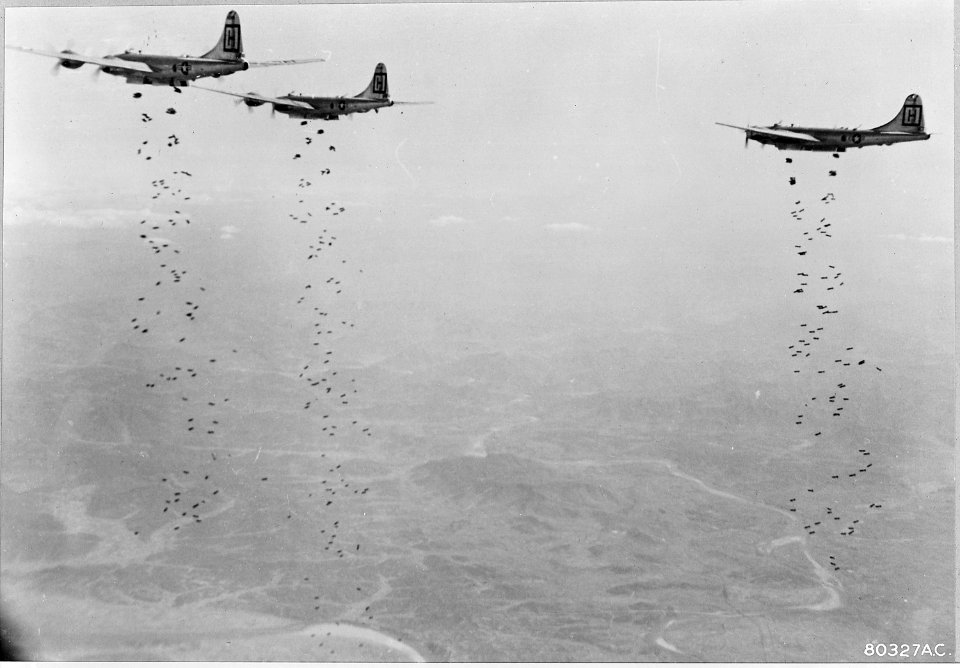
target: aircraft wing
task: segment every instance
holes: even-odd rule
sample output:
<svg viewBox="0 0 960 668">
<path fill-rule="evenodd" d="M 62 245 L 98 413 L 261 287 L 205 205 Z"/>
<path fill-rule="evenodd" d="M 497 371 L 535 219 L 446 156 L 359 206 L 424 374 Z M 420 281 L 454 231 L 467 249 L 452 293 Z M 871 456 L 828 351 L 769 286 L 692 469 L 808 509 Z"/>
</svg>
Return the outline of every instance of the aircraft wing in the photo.
<svg viewBox="0 0 960 668">
<path fill-rule="evenodd" d="M 716 122 L 717 125 L 739 129 L 751 133 L 795 141 L 810 143 L 820 143 L 820 140 L 813 136 L 808 134 L 789 131 L 781 129 L 775 129 L 760 127 L 745 127 Z"/>
<path fill-rule="evenodd" d="M 125 60 L 109 57 L 97 58 L 74 53 L 66 53 L 51 51 L 46 51 L 14 46 L 7 46 L 6 48 L 34 54 L 44 56 L 56 58 L 60 60 L 66 60 L 75 61 L 125 70 L 141 73 L 150 73 L 154 71 L 149 66 L 142 62 Z"/>
<path fill-rule="evenodd" d="M 247 61 L 247 64 L 251 67 L 264 67 L 292 65 L 319 62 L 324 62 L 330 58 L 330 52 L 326 52 L 328 56 L 324 57 L 305 59 L 289 59 L 262 61 L 255 62 Z"/>
<path fill-rule="evenodd" d="M 190 89 L 199 89 L 231 96 L 247 100 L 254 100 L 259 102 L 291 107 L 298 107 L 306 109 L 314 109 L 309 104 L 300 101 L 263 96 L 256 93 L 248 93 L 242 94 L 196 85 L 192 85 Z"/>
</svg>

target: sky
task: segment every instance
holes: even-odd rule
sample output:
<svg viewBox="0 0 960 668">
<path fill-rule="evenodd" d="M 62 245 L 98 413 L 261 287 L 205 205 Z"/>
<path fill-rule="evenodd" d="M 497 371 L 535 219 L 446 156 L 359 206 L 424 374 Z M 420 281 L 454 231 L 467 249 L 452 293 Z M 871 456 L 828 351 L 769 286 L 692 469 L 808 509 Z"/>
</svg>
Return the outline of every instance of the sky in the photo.
<svg viewBox="0 0 960 668">
<path fill-rule="evenodd" d="M 777 268 L 784 239 L 772 232 L 789 197 L 783 153 L 753 143 L 744 151 L 742 134 L 714 122 L 874 127 L 892 119 L 909 92 L 922 95 L 929 141 L 846 153 L 846 203 L 859 207 L 845 242 L 869 273 L 864 282 L 908 293 L 930 283 L 945 291 L 942 270 L 953 254 L 953 11 L 951 2 L 783 2 L 771 3 L 706 2 L 327 5 L 238 5 L 248 60 L 332 56 L 326 63 L 251 70 L 205 84 L 236 92 L 354 95 L 365 87 L 377 62 L 387 63 L 393 99 L 434 102 L 322 124 L 338 148 L 328 190 L 362 214 L 372 259 L 388 260 L 392 249 L 405 248 L 406 271 L 421 276 L 422 291 L 464 272 L 463 251 L 473 252 L 472 284 L 482 285 L 499 260 L 532 258 L 554 269 L 530 281 L 586 281 L 615 307 L 659 291 L 662 308 L 700 293 L 694 311 L 745 284 L 753 267 Z M 132 91 L 143 90 L 151 110 L 174 104 L 183 140 L 181 165 L 195 167 L 196 205 L 215 208 L 239 237 L 265 238 L 283 214 L 271 204 L 292 190 L 300 173 L 288 150 L 301 138 L 298 121 L 204 91 L 135 87 L 86 67 L 53 75 L 50 59 L 7 50 L 4 54 L 4 225 L 126 226 L 150 210 L 142 172 L 131 165 L 143 129 Z M 147 52 L 200 55 L 213 45 L 230 5 L 6 9 L 6 44 L 104 55 L 132 48 Z M 797 167 L 820 172 L 830 156 L 805 154 Z M 428 282 L 421 268 L 446 263 Z"/>
<path fill-rule="evenodd" d="M 343 283 L 356 300 L 357 359 L 386 359 L 419 344 L 427 358 L 468 351 L 464 341 L 535 347 L 552 370 L 560 374 L 567 335 L 609 365 L 608 377 L 618 377 L 634 358 L 677 374 L 631 374 L 628 387 L 692 391 L 702 382 L 751 383 L 764 376 L 774 378 L 807 308 L 792 294 L 804 266 L 794 249 L 800 232 L 789 211 L 835 190 L 829 212 L 835 233 L 818 258 L 843 269 L 847 285 L 831 304 L 843 310 L 831 334 L 882 363 L 885 397 L 907 394 L 926 383 L 925 370 L 954 359 L 954 9 L 950 0 L 783 0 L 776 2 L 647 2 L 226 5 L 5 8 L 3 22 L 5 44 L 102 56 L 129 48 L 157 53 L 201 55 L 214 45 L 231 8 L 241 17 L 245 55 L 251 61 L 331 56 L 325 63 L 251 70 L 200 84 L 238 93 L 352 95 L 365 89 L 378 62 L 386 63 L 393 100 L 433 102 L 310 125 L 203 90 L 134 86 L 88 67 L 54 72 L 52 59 L 3 50 L 3 134 L 4 326 L 29 320 L 30 309 L 8 295 L 30 298 L 37 254 L 76 241 L 76 252 L 50 253 L 47 287 L 79 273 L 85 279 L 48 298 L 72 304 L 96 303 L 98 280 L 129 281 L 129 291 L 144 288 L 142 275 L 120 276 L 142 255 L 118 255 L 140 245 L 134 237 L 140 220 L 163 221 L 172 205 L 150 199 L 161 168 L 189 170 L 191 201 L 182 207 L 202 240 L 180 259 L 219 281 L 209 292 L 228 296 L 212 325 L 235 326 L 247 308 L 291 312 L 271 283 L 301 280 L 304 228 L 288 221 L 302 177 L 319 181 L 314 198 L 328 197 L 346 208 L 336 251 L 364 270 Z M 781 151 L 744 142 L 742 133 L 715 123 L 874 127 L 893 119 L 910 93 L 921 94 L 929 141 L 850 151 L 841 156 Z M 144 140 L 175 131 L 182 144 L 149 164 L 136 155 Z M 639 330 L 664 334 L 680 360 L 655 360 Z M 304 148 L 304 132 L 326 131 L 315 146 Z M 5 365 L 18 349 L 4 345 Z"/>
</svg>

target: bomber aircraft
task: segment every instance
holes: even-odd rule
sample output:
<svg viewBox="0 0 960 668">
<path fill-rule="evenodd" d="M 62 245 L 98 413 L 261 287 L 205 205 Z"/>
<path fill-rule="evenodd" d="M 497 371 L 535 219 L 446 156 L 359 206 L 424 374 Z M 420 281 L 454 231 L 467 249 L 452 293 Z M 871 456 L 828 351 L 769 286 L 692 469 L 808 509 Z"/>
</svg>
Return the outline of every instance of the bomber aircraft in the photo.
<svg viewBox="0 0 960 668">
<path fill-rule="evenodd" d="M 192 81 L 202 77 L 212 77 L 217 78 L 253 67 L 261 67 L 318 62 L 323 62 L 327 58 L 251 62 L 244 60 L 239 17 L 235 11 L 230 11 L 227 15 L 221 38 L 211 50 L 199 57 L 184 56 L 150 55 L 128 50 L 120 54 L 110 55 L 100 58 L 83 56 L 70 50 L 56 51 L 45 51 L 13 46 L 7 48 L 58 59 L 55 69 L 62 67 L 76 69 L 87 63 L 99 66 L 100 71 L 125 78 L 128 83 L 134 84 L 186 86 Z"/>
<path fill-rule="evenodd" d="M 371 110 L 378 112 L 379 108 L 392 106 L 396 104 L 406 105 L 419 104 L 430 104 L 430 102 L 406 102 L 390 100 L 386 66 L 380 62 L 376 67 L 372 80 L 364 91 L 353 97 L 320 97 L 299 95 L 293 93 L 275 98 L 261 95 L 252 92 L 244 94 L 236 93 L 198 86 L 196 88 L 240 98 L 249 107 L 257 107 L 267 103 L 272 105 L 273 111 L 285 114 L 292 118 L 305 119 L 338 120 L 339 116 L 355 113 L 365 113 Z"/>
<path fill-rule="evenodd" d="M 871 129 L 825 128 L 774 125 L 765 127 L 755 126 L 744 127 L 720 123 L 716 124 L 745 131 L 745 143 L 752 139 L 762 144 L 771 144 L 782 150 L 822 151 L 843 152 L 848 148 L 860 148 L 864 146 L 883 145 L 929 139 L 930 135 L 925 132 L 921 97 L 917 94 L 909 94 L 906 99 L 898 115 L 886 124 Z"/>
</svg>

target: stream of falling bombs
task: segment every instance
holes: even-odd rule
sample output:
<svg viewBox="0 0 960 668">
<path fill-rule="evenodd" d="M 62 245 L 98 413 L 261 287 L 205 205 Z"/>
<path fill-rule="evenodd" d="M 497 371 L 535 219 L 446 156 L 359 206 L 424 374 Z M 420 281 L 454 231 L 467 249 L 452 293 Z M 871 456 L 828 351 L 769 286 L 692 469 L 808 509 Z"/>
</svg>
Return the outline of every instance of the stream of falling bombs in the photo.
<svg viewBox="0 0 960 668">
<path fill-rule="evenodd" d="M 357 394 L 356 379 L 338 364 L 334 341 L 356 328 L 354 322 L 336 314 L 350 266 L 348 260 L 339 253 L 336 226 L 342 226 L 347 208 L 340 202 L 328 200 L 321 195 L 323 178 L 333 173 L 329 166 L 318 164 L 323 158 L 334 159 L 335 146 L 321 139 L 325 132 L 323 128 L 311 129 L 306 121 L 300 121 L 303 131 L 291 159 L 301 161 L 306 173 L 297 180 L 288 220 L 303 232 L 302 272 L 304 283 L 292 305 L 310 321 L 311 335 L 303 344 L 301 365 L 296 369 L 297 379 L 303 389 L 301 410 L 317 413 L 320 419 L 319 435 L 327 439 L 345 437 L 349 431 L 355 436 L 372 437 L 371 429 L 350 418 L 350 404 Z M 368 494 L 369 487 L 352 486 L 343 476 L 340 465 L 327 467 L 319 492 L 325 495 L 324 507 L 331 505 L 336 498 Z M 341 547 L 336 541 L 343 527 L 337 517 L 320 532 L 326 537 L 322 549 L 341 558 L 350 553 L 356 555 L 362 548 L 355 540 Z M 361 611 L 355 606 L 349 620 L 369 624 L 374 620 L 370 604 Z M 315 611 L 320 609 L 320 592 L 315 592 L 310 603 Z M 362 587 L 356 587 L 362 595 Z"/>
<path fill-rule="evenodd" d="M 220 482 L 227 482 L 217 458 L 218 451 L 222 460 L 230 457 L 221 440 L 221 430 L 227 426 L 230 397 L 216 385 L 214 376 L 215 366 L 222 362 L 217 355 L 187 352 L 198 319 L 202 318 L 206 288 L 198 283 L 188 267 L 191 259 L 181 254 L 181 244 L 177 242 L 192 224 L 189 213 L 191 170 L 161 167 L 175 162 L 182 141 L 176 130 L 176 108 L 171 106 L 153 116 L 145 111 L 138 117 L 145 129 L 135 148 L 135 156 L 153 171 L 149 187 L 152 211 L 169 210 L 139 221 L 136 231 L 147 252 L 154 257 L 154 266 L 146 272 L 145 292 L 137 297 L 129 324 L 134 335 L 155 345 L 172 348 L 180 361 L 156 369 L 144 382 L 145 390 L 177 398 L 180 408 L 176 415 L 186 446 L 207 445 L 210 449 L 210 461 L 202 467 L 181 468 L 162 477 L 159 493 L 164 499 L 156 511 L 166 519 L 165 528 L 178 533 L 202 522 L 205 517 L 223 509 Z M 133 98 L 142 99 L 145 93 L 135 92 Z M 170 94 L 166 88 L 160 95 Z"/>
<path fill-rule="evenodd" d="M 292 159 L 302 161 L 307 174 L 299 179 L 290 219 L 310 233 L 304 252 L 304 286 L 294 305 L 301 318 L 310 317 L 312 338 L 304 343 L 303 362 L 297 372 L 304 391 L 302 409 L 319 412 L 322 422 L 317 434 L 331 440 L 351 430 L 357 435 L 372 436 L 370 429 L 347 417 L 351 401 L 357 392 L 355 379 L 338 366 L 332 341 L 355 327 L 354 323 L 335 314 L 348 260 L 337 256 L 335 224 L 347 209 L 336 201 L 317 203 L 318 180 L 332 173 L 330 167 L 314 167 L 311 163 L 320 156 L 335 154 L 335 147 L 321 141 L 322 128 L 303 137 L 303 145 Z M 174 532 L 196 532 L 201 524 L 231 507 L 226 498 L 256 493 L 254 486 L 271 484 L 269 475 L 258 475 L 256 466 L 237 469 L 227 463 L 232 457 L 228 443 L 230 432 L 230 397 L 216 383 L 213 366 L 229 355 L 221 354 L 182 354 L 180 363 L 160 370 L 144 384 L 148 390 L 176 393 L 180 400 L 183 437 L 192 448 L 209 448 L 210 460 L 168 472 L 162 479 L 156 512 L 171 519 L 162 526 Z M 157 261 L 159 272 L 146 295 L 137 298 L 137 312 L 129 325 L 137 335 L 149 337 L 175 332 L 171 341 L 157 343 L 187 344 L 198 320 L 203 318 L 206 288 L 196 283 L 181 254 L 173 235 L 183 235 L 192 223 L 186 208 L 190 199 L 191 170 L 177 169 L 152 175 L 152 207 L 167 205 L 172 212 L 165 219 L 141 221 L 140 238 Z M 300 503 L 264 509 L 294 526 L 308 524 L 322 536 L 317 562 L 296 578 L 302 583 L 296 596 L 309 612 L 320 611 L 322 591 L 307 583 L 321 581 L 323 557 L 339 559 L 360 554 L 361 543 L 351 540 L 338 510 L 344 499 L 367 494 L 371 488 L 353 484 L 345 477 L 341 465 L 327 461 L 322 451 L 318 485 L 301 493 Z M 161 154 L 175 155 L 182 141 L 173 127 L 146 135 L 137 147 L 137 156 L 147 164 L 158 166 Z M 146 128 L 171 125 L 177 111 L 171 106 L 164 116 L 143 113 L 140 118 Z M 344 620 L 373 623 L 372 602 L 362 610 L 355 604 Z M 363 588 L 357 585 L 358 596 L 363 596 Z"/>
<path fill-rule="evenodd" d="M 793 294 L 810 302 L 810 312 L 799 325 L 800 333 L 786 349 L 794 363 L 793 374 L 814 377 L 815 393 L 806 398 L 795 416 L 794 426 L 819 442 L 830 442 L 831 429 L 849 408 L 859 375 L 868 371 L 876 373 L 883 371 L 857 354 L 855 345 L 835 344 L 829 335 L 830 325 L 841 312 L 834 304 L 838 293 L 845 284 L 845 276 L 836 264 L 822 259 L 829 256 L 834 228 L 827 215 L 828 208 L 837 200 L 834 192 L 827 192 L 814 201 L 795 200 L 790 215 L 799 232 L 793 251 L 802 258 Z M 836 485 L 854 485 L 857 477 L 869 474 L 873 466 L 870 449 L 861 446 L 854 455 L 850 452 L 841 453 L 848 464 L 829 473 L 818 486 L 808 487 L 787 499 L 788 511 L 803 515 L 803 527 L 808 535 L 829 534 L 847 537 L 855 534 L 862 519 L 819 500 L 837 490 Z M 831 568 L 835 571 L 841 570 L 835 555 L 829 555 Z M 869 503 L 868 511 L 880 509 L 883 504 Z M 790 186 L 797 185 L 797 178 L 791 175 L 788 180 Z M 827 176 L 836 178 L 838 170 L 830 169 Z M 786 164 L 793 163 L 792 158 L 786 158 Z"/>
<path fill-rule="evenodd" d="M 196 320 L 205 286 L 194 284 L 178 243 L 171 236 L 193 224 L 185 209 L 189 200 L 189 182 L 193 174 L 186 170 L 175 169 L 156 176 L 150 183 L 152 208 L 170 205 L 170 210 L 165 214 L 153 215 L 138 222 L 137 233 L 147 251 L 155 256 L 157 272 L 150 278 L 152 290 L 137 297 L 136 312 L 130 323 L 132 330 L 142 336 L 169 334 L 169 324 L 177 318 L 185 318 L 189 323 Z M 177 134 L 162 135 L 166 130 L 151 132 L 154 126 L 161 128 L 169 125 L 143 111 L 139 119 L 145 124 L 145 137 L 140 140 L 135 155 L 146 163 L 161 155 L 174 157 L 181 142 Z M 189 330 L 175 327 L 178 332 L 175 343 L 182 344 L 187 341 Z M 183 376 L 196 377 L 197 368 L 177 368 L 173 371 L 184 371 Z M 173 374 L 160 374 L 159 382 L 171 382 L 180 378 Z M 174 107 L 168 107 L 166 113 L 172 116 L 177 112 Z M 152 390 L 158 386 L 158 381 L 145 385 Z M 138 99 L 144 94 L 137 92 L 133 96 Z"/>
<path fill-rule="evenodd" d="M 222 361 L 217 354 L 181 353 L 181 362 L 159 370 L 143 384 L 147 390 L 176 395 L 182 408 L 179 417 L 185 443 L 193 448 L 209 447 L 210 459 L 204 464 L 178 468 L 161 477 L 159 514 L 170 519 L 163 527 L 182 533 L 225 510 L 225 488 L 236 494 L 250 494 L 250 484 L 268 484 L 271 476 L 225 468 L 232 455 L 222 433 L 229 434 L 230 400 L 213 379 L 214 366 Z M 175 240 L 166 238 L 185 233 L 191 222 L 184 202 L 189 202 L 191 170 L 177 169 L 155 174 L 150 182 L 152 206 L 170 206 L 170 214 L 140 221 L 138 233 L 148 253 L 155 256 L 157 273 L 147 281 L 145 294 L 137 297 L 130 328 L 137 337 L 173 336 L 166 341 L 153 338 L 156 345 L 175 344 L 184 350 L 198 319 L 202 318 L 205 287 L 195 283 Z M 344 429 L 337 418 L 356 393 L 355 380 L 336 368 L 333 348 L 322 344 L 324 337 L 353 328 L 354 324 L 333 314 L 332 296 L 342 293 L 341 280 L 332 271 L 347 264 L 347 259 L 320 261 L 330 256 L 337 237 L 321 225 L 319 210 L 316 223 L 318 230 L 308 246 L 307 260 L 324 275 L 307 284 L 297 304 L 307 304 L 313 309 L 314 337 L 300 374 L 309 396 L 303 408 L 323 410 L 322 432 L 333 438 Z M 340 464 L 326 463 L 318 487 L 304 494 L 314 509 L 308 518 L 288 507 L 275 510 L 288 521 L 322 522 L 323 552 L 340 558 L 360 552 L 361 544 L 343 542 L 341 521 L 332 507 L 337 499 L 369 493 L 369 488 L 352 485 L 344 476 Z M 169 119 L 143 112 L 139 118 L 147 130 L 137 146 L 135 155 L 149 165 L 160 165 L 159 156 L 175 156 L 181 141 Z M 316 178 L 332 173 L 328 167 L 300 180 L 297 205 L 310 206 L 307 195 Z M 324 216 L 341 216 L 347 209 L 333 201 L 322 206 Z M 314 211 L 302 211 L 294 219 L 301 224 L 313 224 Z M 369 437 L 371 431 L 353 419 L 350 425 Z M 176 117 L 175 107 L 168 107 L 165 114 Z M 314 136 L 306 137 L 306 146 L 315 145 Z M 310 602 L 321 600 L 315 592 Z"/>
</svg>

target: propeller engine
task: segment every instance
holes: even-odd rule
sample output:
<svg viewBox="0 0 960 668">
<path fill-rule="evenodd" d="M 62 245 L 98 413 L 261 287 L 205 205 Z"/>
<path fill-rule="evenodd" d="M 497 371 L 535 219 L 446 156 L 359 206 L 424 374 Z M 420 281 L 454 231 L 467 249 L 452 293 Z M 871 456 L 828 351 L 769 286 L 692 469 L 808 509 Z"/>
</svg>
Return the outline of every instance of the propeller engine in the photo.
<svg viewBox="0 0 960 668">
<path fill-rule="evenodd" d="M 54 70 L 55 73 L 60 67 L 64 67 L 68 69 L 77 69 L 83 66 L 85 62 L 66 58 L 62 58 L 55 63 Z M 74 51 L 67 49 L 68 50 L 63 50 L 59 53 L 66 55 L 72 54 L 77 55 Z"/>
<path fill-rule="evenodd" d="M 748 147 L 749 141 L 751 138 L 751 133 L 749 130 L 745 130 L 744 133 L 744 149 L 746 150 Z M 748 121 L 747 126 L 748 128 L 752 126 L 750 124 Z"/>
</svg>

